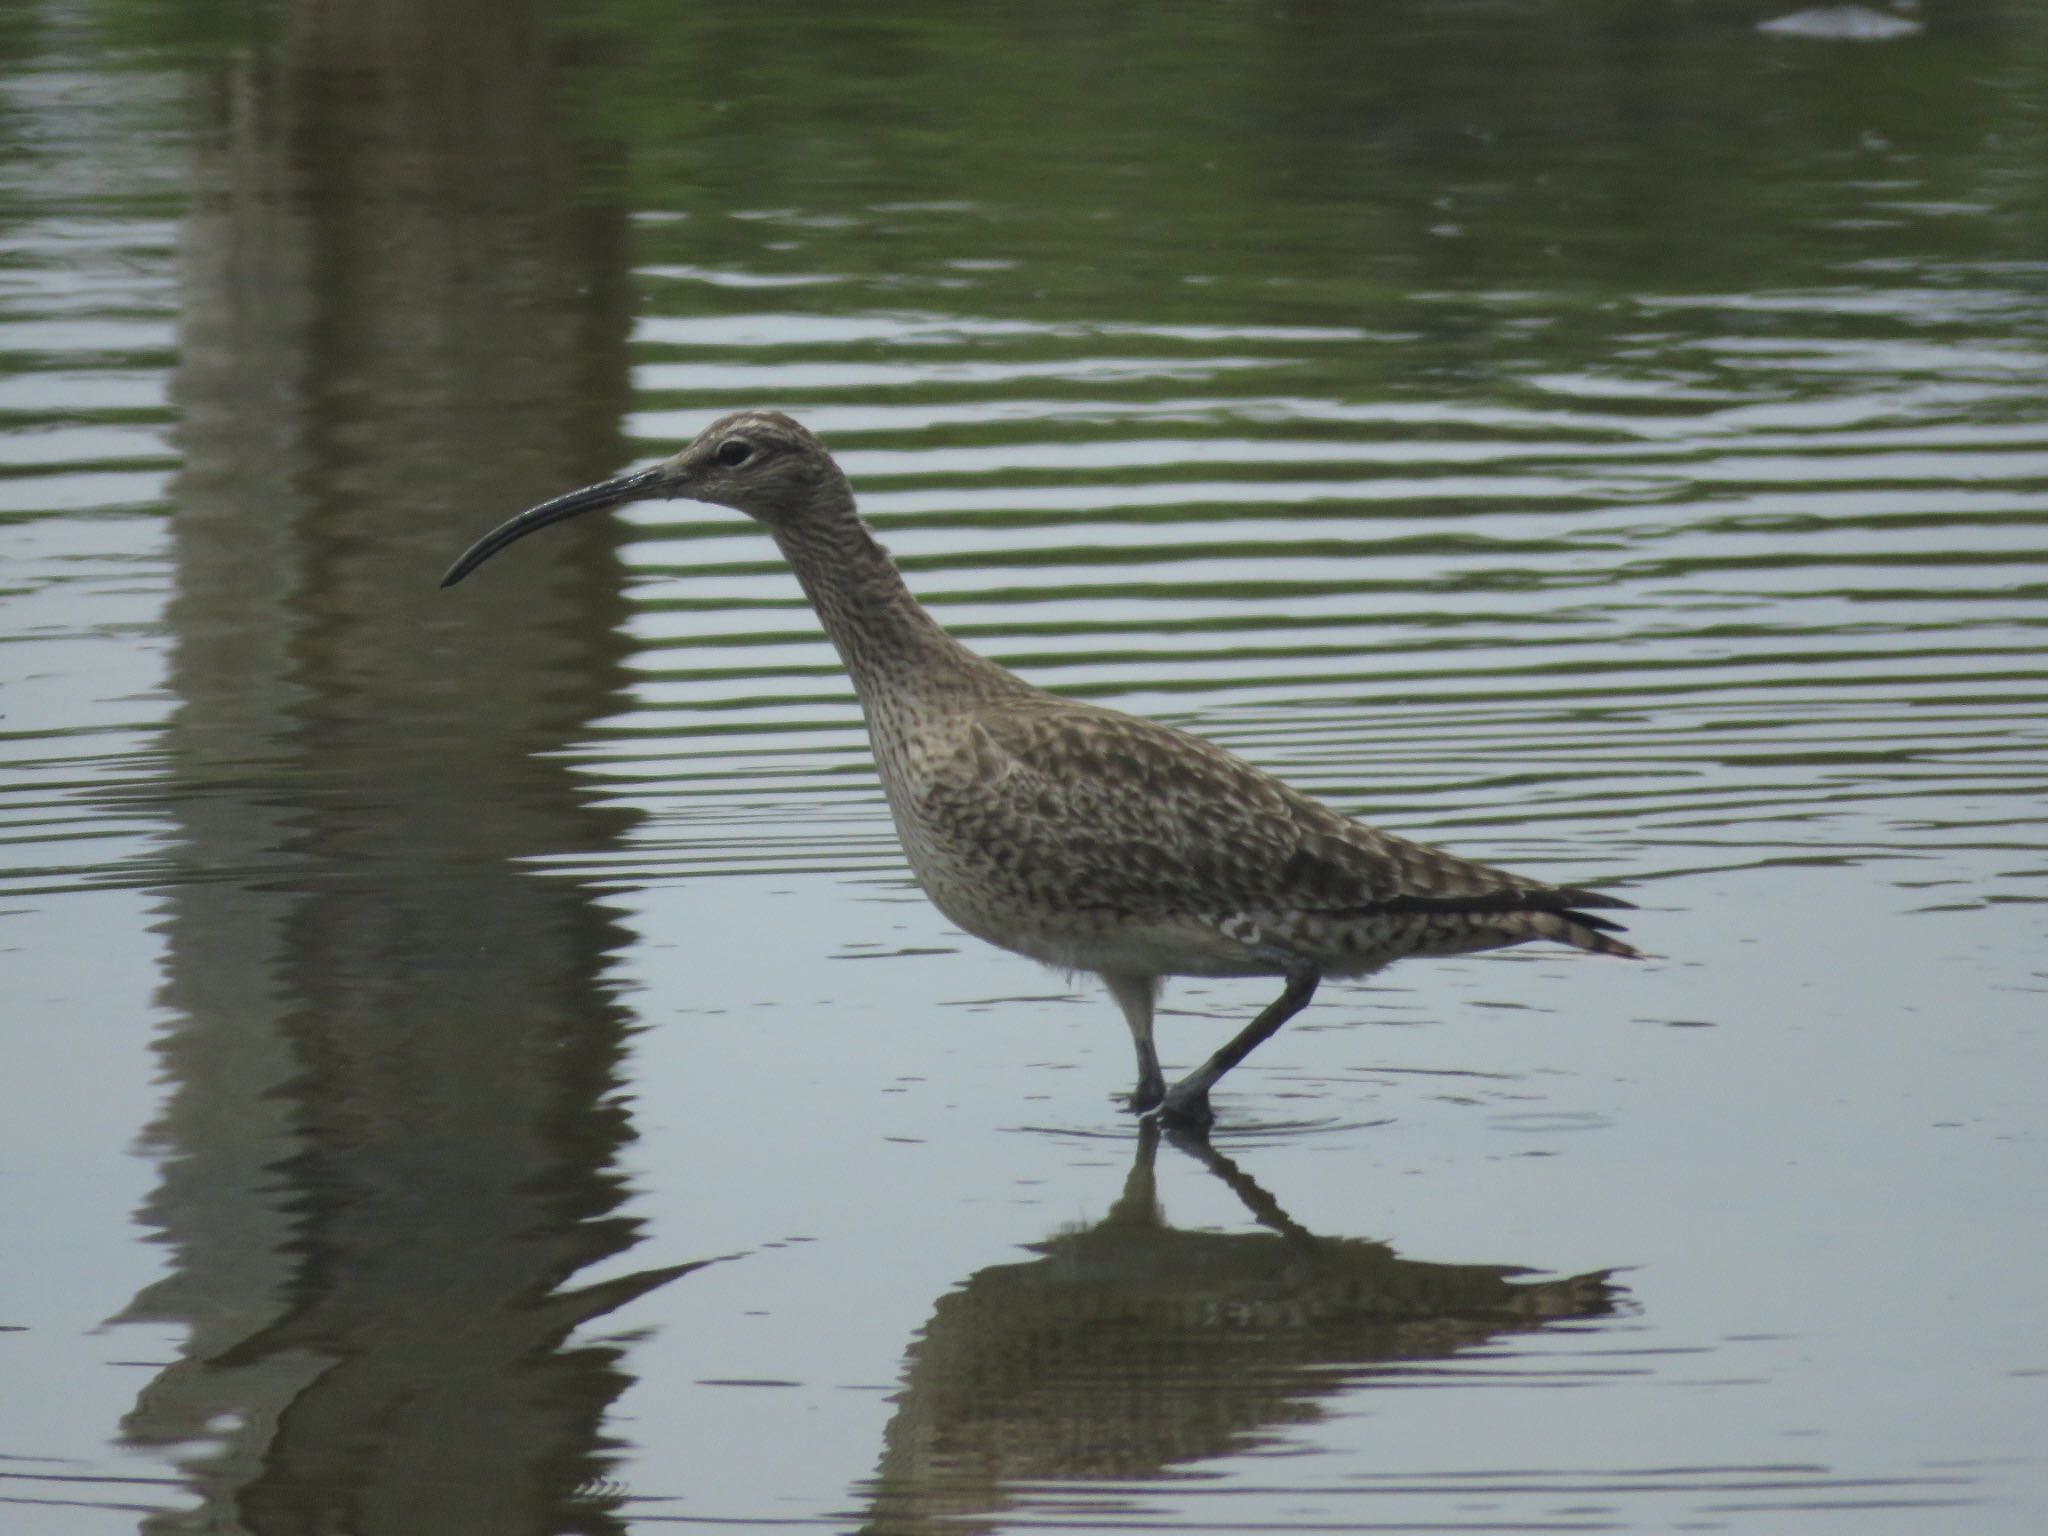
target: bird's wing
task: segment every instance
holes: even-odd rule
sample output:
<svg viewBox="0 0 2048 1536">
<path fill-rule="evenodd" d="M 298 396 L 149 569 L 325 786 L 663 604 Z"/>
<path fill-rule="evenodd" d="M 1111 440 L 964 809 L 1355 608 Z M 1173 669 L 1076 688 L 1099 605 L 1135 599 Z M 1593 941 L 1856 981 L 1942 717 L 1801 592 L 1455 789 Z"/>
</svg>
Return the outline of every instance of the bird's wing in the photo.
<svg viewBox="0 0 2048 1536">
<path fill-rule="evenodd" d="M 1151 721 L 1052 698 L 1029 697 L 977 714 L 956 751 L 928 775 L 923 794 L 927 818 L 1011 880 L 1024 880 L 1041 900 L 1067 908 L 1110 908 L 1130 914 L 1246 911 L 1280 907 L 1319 912 L 1514 910 L 1558 905 L 1551 888 L 1365 826 L 1320 804 L 1220 748 Z M 1617 904 L 1589 893 L 1571 892 L 1575 905 Z"/>
</svg>

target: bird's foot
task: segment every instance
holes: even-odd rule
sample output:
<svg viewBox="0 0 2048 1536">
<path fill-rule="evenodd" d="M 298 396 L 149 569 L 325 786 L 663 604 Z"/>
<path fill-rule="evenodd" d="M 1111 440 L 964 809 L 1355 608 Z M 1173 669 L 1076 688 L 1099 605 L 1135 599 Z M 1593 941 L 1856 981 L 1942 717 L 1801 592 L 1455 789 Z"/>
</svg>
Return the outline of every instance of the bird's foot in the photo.
<svg viewBox="0 0 2048 1536">
<path fill-rule="evenodd" d="M 1206 1087 L 1187 1092 L 1184 1083 L 1166 1092 L 1158 1105 L 1150 1113 L 1164 1128 L 1205 1137 L 1216 1120 L 1210 1104 Z"/>
<path fill-rule="evenodd" d="M 1147 1115 L 1159 1108 L 1167 1096 L 1163 1078 L 1155 1075 L 1141 1079 L 1129 1096 L 1127 1102 L 1129 1110 L 1140 1115 Z"/>
</svg>

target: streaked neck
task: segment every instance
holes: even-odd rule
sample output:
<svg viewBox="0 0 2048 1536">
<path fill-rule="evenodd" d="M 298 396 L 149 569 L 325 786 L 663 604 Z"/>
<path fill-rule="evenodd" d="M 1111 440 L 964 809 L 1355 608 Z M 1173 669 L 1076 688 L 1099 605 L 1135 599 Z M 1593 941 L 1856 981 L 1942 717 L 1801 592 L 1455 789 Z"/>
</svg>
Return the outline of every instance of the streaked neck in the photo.
<svg viewBox="0 0 2048 1536">
<path fill-rule="evenodd" d="M 945 632 L 910 592 L 895 564 L 855 510 L 850 492 L 841 490 L 840 504 L 827 515 L 807 516 L 799 526 L 772 528 L 776 542 L 789 562 L 866 705 L 888 697 L 935 697 L 1011 690 L 1025 686 L 999 666 L 973 652 Z"/>
</svg>

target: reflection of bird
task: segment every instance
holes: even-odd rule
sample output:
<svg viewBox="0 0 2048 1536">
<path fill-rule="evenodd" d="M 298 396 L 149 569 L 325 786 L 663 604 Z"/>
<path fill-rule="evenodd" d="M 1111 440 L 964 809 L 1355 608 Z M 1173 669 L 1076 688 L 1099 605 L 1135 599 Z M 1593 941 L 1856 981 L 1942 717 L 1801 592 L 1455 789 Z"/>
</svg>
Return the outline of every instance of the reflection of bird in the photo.
<svg viewBox="0 0 2048 1536">
<path fill-rule="evenodd" d="M 1606 954 L 1637 957 L 1591 909 L 1628 906 L 1614 896 L 1538 883 L 1378 831 L 1335 812 L 1213 745 L 1150 721 L 1042 692 L 952 639 L 918 603 L 858 515 L 846 477 L 814 435 L 779 412 L 742 412 L 717 421 L 684 450 L 657 465 L 543 502 L 490 532 L 454 563 L 442 585 L 454 584 L 496 551 L 533 530 L 588 510 L 646 497 L 681 497 L 734 507 L 764 524 L 788 559 L 849 671 L 864 708 L 882 782 L 911 868 L 940 911 L 971 934 L 1063 969 L 1099 973 L 1124 1012 L 1135 1041 L 1140 1076 L 1132 1101 L 1190 1127 L 1208 1125 L 1210 1086 L 1307 1003 L 1323 976 L 1363 976 L 1405 955 L 1461 953 L 1547 939 Z M 1283 976 L 1282 994 L 1209 1060 L 1168 1090 L 1154 1048 L 1151 1017 L 1163 976 Z"/>
<path fill-rule="evenodd" d="M 990 1519 L 1036 1481 L 1149 1479 L 1180 1465 L 1246 1450 L 1271 1439 L 1274 1428 L 1319 1418 L 1320 1402 L 1410 1362 L 1442 1360 L 1497 1337 L 1614 1311 L 1617 1292 L 1605 1273 L 1521 1282 L 1511 1267 L 1413 1262 L 1370 1240 L 1317 1237 L 1304 1230 L 1241 1170 L 1198 1137 L 1178 1140 L 1236 1193 L 1266 1231 L 1227 1233 L 1175 1230 L 1164 1223 L 1153 1185 L 1158 1131 L 1147 1123 L 1122 1197 L 1103 1222 L 1035 1244 L 1036 1259 L 987 1267 L 939 1300 L 908 1356 L 876 1479 L 868 1492 L 870 1530 L 971 1532 L 1008 1524 Z"/>
</svg>

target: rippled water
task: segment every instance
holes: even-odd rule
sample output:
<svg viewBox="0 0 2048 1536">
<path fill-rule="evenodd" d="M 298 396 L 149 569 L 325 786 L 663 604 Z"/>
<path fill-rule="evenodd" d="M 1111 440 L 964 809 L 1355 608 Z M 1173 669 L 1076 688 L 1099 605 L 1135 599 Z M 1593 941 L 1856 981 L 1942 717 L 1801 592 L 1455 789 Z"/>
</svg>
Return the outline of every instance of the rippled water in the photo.
<svg viewBox="0 0 2048 1536">
<path fill-rule="evenodd" d="M 1619 871 L 1637 848 L 1692 844 L 1683 829 L 1734 822 L 1735 863 L 1820 847 L 1858 854 L 1913 837 L 1895 822 L 1928 787 L 2031 797 L 2038 791 L 2044 678 L 2026 592 L 2042 574 L 2043 350 L 2008 331 L 2038 319 L 2039 295 L 1991 288 L 1945 306 L 1979 318 L 1949 337 L 1926 292 L 1784 294 L 1767 346 L 1727 335 L 1759 302 L 1739 295 L 1616 300 L 1613 361 L 1583 372 L 1524 376 L 1485 396 L 1357 403 L 1314 397 L 1313 379 L 1387 368 L 1380 354 L 1415 342 L 1338 328 L 1071 326 L 1047 336 L 924 313 L 824 326 L 821 344 L 767 315 L 641 325 L 643 411 L 632 424 L 649 451 L 687 437 L 716 400 L 791 398 L 841 452 L 874 520 L 948 626 L 1049 687 L 1128 703 L 1229 743 L 1331 799 L 1401 824 Z M 771 548 L 734 516 L 661 508 L 634 515 L 635 709 L 605 729 L 602 771 L 676 788 L 637 801 L 683 832 L 659 845 L 662 866 L 734 868 L 699 834 L 698 813 L 778 829 L 792 860 L 898 867 L 839 671 Z M 1526 297 L 1481 294 L 1461 301 L 1504 329 L 1542 307 Z M 959 385 L 993 398 L 899 403 L 874 395 Z M 819 847 L 820 819 L 842 829 L 850 811 L 872 834 Z M 1807 808 L 1877 820 L 1803 830 Z M 853 361 L 930 346 L 930 363 Z M 1084 401 L 1040 392 L 1046 378 L 1087 387 Z M 1843 309 L 1860 316 L 1860 337 L 1835 336 Z M 738 867 L 766 853 L 753 832 Z"/>
<path fill-rule="evenodd" d="M 806 9 L 800 22 L 752 8 L 423 4 L 144 7 L 37 0 L 0 16 L 0 1209 L 0 1528 L 48 1533 L 1159 1529 L 2032 1531 L 2047 1494 L 2041 1112 L 2048 764 L 2048 28 L 2028 5 L 1954 4 L 1885 42 L 1757 30 L 1768 6 L 1468 5 Z M 1531 951 L 1422 964 L 1325 995 L 1227 1081 L 1214 1147 L 1143 1137 L 1119 1108 L 1130 1048 L 1107 999 L 953 933 L 908 883 L 844 676 L 772 546 L 736 513 L 653 503 L 527 541 L 450 594 L 433 582 L 469 539 L 522 505 L 659 455 L 739 405 L 792 410 L 832 445 L 915 588 L 953 631 L 1040 683 L 1197 730 L 1352 812 L 1495 863 L 1627 890 L 1646 966 Z M 1263 1001 L 1261 983 L 1174 983 L 1160 1031 L 1169 1066 L 1189 1065 Z"/>
</svg>

